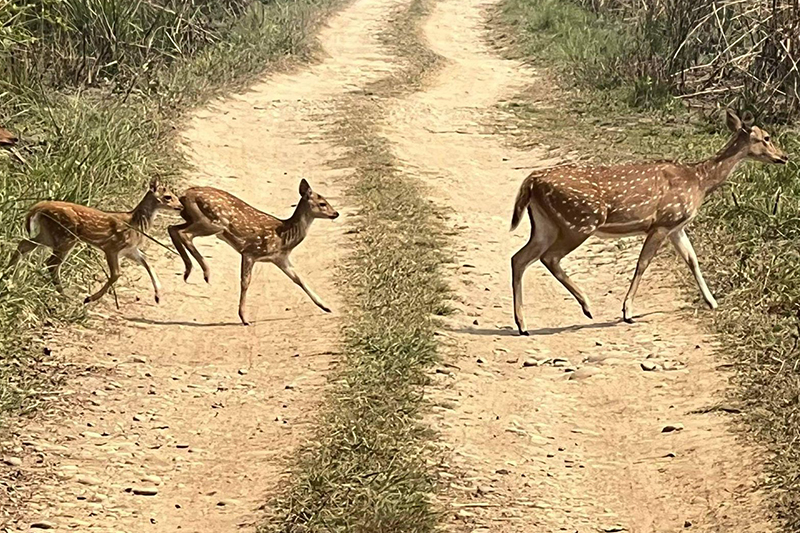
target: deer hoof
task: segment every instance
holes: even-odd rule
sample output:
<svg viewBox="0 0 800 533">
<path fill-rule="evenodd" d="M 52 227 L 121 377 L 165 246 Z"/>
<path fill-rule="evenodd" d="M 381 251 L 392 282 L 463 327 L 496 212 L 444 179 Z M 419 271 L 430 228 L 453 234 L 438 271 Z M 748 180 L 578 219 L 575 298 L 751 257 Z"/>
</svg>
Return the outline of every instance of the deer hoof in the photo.
<svg viewBox="0 0 800 533">
<path fill-rule="evenodd" d="M 321 309 L 326 313 L 330 313 L 333 311 L 329 308 L 324 306 L 321 306 Z"/>
<path fill-rule="evenodd" d="M 623 317 L 623 321 L 628 324 L 633 324 L 634 322 L 633 318 L 629 317 Z"/>
<path fill-rule="evenodd" d="M 519 329 L 519 332 L 520 336 L 530 336 L 529 332 L 527 330 Z"/>
<path fill-rule="evenodd" d="M 191 271 L 192 270 L 186 270 L 184 273 L 183 278 L 185 282 L 188 282 L 188 279 L 190 275 Z"/>
<path fill-rule="evenodd" d="M 156 294 L 155 299 L 156 304 L 159 304 L 160 302 L 160 297 L 157 295 Z"/>
<path fill-rule="evenodd" d="M 583 309 L 583 312 L 586 317 L 590 319 L 593 319 L 593 316 L 590 310 L 588 309 Z"/>
<path fill-rule="evenodd" d="M 89 304 L 91 301 L 91 297 L 88 296 L 84 299 L 83 303 L 85 304 Z"/>
</svg>

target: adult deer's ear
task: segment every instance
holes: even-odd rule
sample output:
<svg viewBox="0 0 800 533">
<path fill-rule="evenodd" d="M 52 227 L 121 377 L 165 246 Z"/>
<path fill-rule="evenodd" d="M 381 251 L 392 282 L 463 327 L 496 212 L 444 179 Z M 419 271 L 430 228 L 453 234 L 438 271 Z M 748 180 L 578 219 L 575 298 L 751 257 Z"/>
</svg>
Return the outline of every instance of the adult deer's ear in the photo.
<svg viewBox="0 0 800 533">
<path fill-rule="evenodd" d="M 729 108 L 726 112 L 726 123 L 729 130 L 734 133 L 739 131 L 742 127 L 742 122 L 736 114 L 732 111 Z"/>
<path fill-rule="evenodd" d="M 150 182 L 150 191 L 155 192 L 157 191 L 159 185 L 159 181 L 158 178 L 153 178 Z"/>
<path fill-rule="evenodd" d="M 300 194 L 305 197 L 306 196 L 311 192 L 311 188 L 307 181 L 303 178 L 300 183 L 299 190 Z"/>
</svg>

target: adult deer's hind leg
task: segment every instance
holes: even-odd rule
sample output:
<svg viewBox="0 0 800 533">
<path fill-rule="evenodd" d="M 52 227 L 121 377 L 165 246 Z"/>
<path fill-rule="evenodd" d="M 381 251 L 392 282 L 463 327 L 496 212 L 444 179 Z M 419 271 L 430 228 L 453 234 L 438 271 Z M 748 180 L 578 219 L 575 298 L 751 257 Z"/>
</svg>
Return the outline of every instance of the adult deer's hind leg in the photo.
<svg viewBox="0 0 800 533">
<path fill-rule="evenodd" d="M 533 206 L 529 206 L 528 211 L 531 224 L 531 233 L 528 243 L 515 253 L 511 260 L 513 301 L 515 322 L 521 335 L 527 335 L 523 310 L 523 287 L 522 283 L 525 270 L 533 262 L 537 261 L 556 240 L 558 235 L 558 229 Z"/>
<path fill-rule="evenodd" d="M 560 265 L 560 261 L 584 242 L 588 237 L 588 235 L 575 234 L 561 237 L 542 255 L 541 261 L 551 273 L 575 298 L 581 306 L 583 311 L 584 315 L 591 319 L 593 318 L 590 308 L 589 301 L 585 295 L 575 283 L 566 273 Z"/>
</svg>

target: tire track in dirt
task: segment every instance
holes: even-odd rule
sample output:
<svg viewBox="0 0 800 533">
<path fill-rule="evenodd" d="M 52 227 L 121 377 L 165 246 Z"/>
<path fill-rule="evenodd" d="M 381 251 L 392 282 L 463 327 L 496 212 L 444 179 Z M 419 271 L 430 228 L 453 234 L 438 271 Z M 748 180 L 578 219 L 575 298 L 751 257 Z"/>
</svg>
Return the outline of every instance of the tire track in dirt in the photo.
<svg viewBox="0 0 800 533">
<path fill-rule="evenodd" d="M 510 257 L 527 239 L 527 226 L 511 235 L 508 231 L 513 198 L 527 171 L 513 169 L 550 165 L 538 153 L 522 153 L 507 147 L 488 125 L 495 105 L 537 82 L 536 73 L 517 62 L 501 59 L 485 43 L 484 19 L 494 0 L 440 0 L 423 29 L 432 49 L 447 62 L 426 90 L 402 98 L 392 108 L 384 129 L 407 173 L 424 176 L 437 203 L 452 210 L 449 223 L 459 231 L 455 241 L 458 263 L 451 276 L 458 310 L 440 334 L 455 367 L 435 375 L 433 424 L 441 431 L 454 468 L 446 502 L 452 511 L 448 525 L 451 530 L 506 532 L 597 531 L 663 532 L 672 531 L 773 532 L 755 485 L 761 469 L 758 452 L 738 442 L 723 414 L 696 414 L 723 401 L 727 378 L 715 339 L 703 333 L 685 309 L 673 276 L 663 267 L 674 255 L 665 250 L 646 276 L 637 301 L 638 322 L 631 326 L 619 323 L 620 310 L 640 246 L 593 240 L 565 260 L 565 268 L 590 296 L 597 316 L 593 322 L 583 318 L 578 305 L 542 266 L 531 266 L 525 281 L 530 338 L 516 337 L 511 314 Z M 667 424 L 684 424 L 682 432 L 661 433 Z M 642 362 L 660 365 L 661 371 L 643 372 Z"/>
<path fill-rule="evenodd" d="M 90 327 L 59 336 L 50 343 L 54 355 L 74 369 L 63 402 L 21 424 L 9 441 L 3 443 L 4 453 L 21 457 L 24 464 L 13 467 L 20 514 L 5 531 L 26 531 L 35 522 L 82 531 L 195 531 L 204 533 L 253 529 L 260 519 L 259 506 L 285 480 L 287 460 L 305 437 L 312 413 L 324 387 L 326 371 L 336 360 L 342 301 L 337 297 L 333 273 L 344 253 L 346 221 L 352 210 L 343 203 L 341 176 L 346 170 L 327 165 L 338 158 L 341 151 L 323 140 L 323 130 L 338 97 L 387 75 L 394 67 L 390 58 L 378 52 L 386 17 L 402 0 L 357 0 L 331 20 L 320 36 L 326 59 L 308 69 L 273 76 L 240 95 L 222 99 L 195 113 L 182 137 L 185 150 L 195 169 L 187 184 L 218 186 L 277 216 L 289 216 L 298 197 L 298 182 L 303 176 L 344 215 L 337 222 L 317 221 L 293 257 L 299 273 L 334 309 L 334 315 L 323 315 L 294 284 L 272 266 L 256 266 L 247 306 L 254 325 L 244 329 L 235 317 L 239 283 L 239 256 L 224 243 L 208 238 L 196 241 L 211 266 L 211 285 L 206 285 L 196 268 L 188 284 L 183 284 L 179 259 L 151 246 L 152 263 L 164 282 L 162 305 L 151 304 L 149 280 L 132 266 L 126 266 L 123 274 L 136 277 L 135 288 L 119 287 L 121 311 L 113 310 L 108 301 L 93 311 Z M 132 488 L 158 491 L 152 496 L 134 494 Z"/>
</svg>

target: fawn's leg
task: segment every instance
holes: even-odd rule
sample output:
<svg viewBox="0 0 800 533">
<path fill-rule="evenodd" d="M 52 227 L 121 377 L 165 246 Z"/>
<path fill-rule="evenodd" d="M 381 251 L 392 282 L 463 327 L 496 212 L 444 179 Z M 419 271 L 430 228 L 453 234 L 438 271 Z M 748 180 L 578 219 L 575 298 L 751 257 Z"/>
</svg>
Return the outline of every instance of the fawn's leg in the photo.
<svg viewBox="0 0 800 533">
<path fill-rule="evenodd" d="M 60 277 L 60 268 L 72 249 L 75 243 L 73 242 L 68 242 L 61 246 L 54 249 L 50 257 L 46 260 L 46 264 L 51 276 L 53 283 L 59 292 L 63 293 L 63 288 Z"/>
<path fill-rule="evenodd" d="M 137 248 L 128 254 L 131 259 L 141 265 L 147 271 L 154 289 L 156 303 L 160 303 L 160 294 L 161 284 L 159 279 L 148 263 L 143 253 Z"/>
<path fill-rule="evenodd" d="M 93 302 L 104 296 L 113 285 L 120 277 L 119 258 L 117 253 L 111 252 L 106 252 L 106 257 L 110 272 L 109 278 L 100 290 L 94 294 L 87 297 L 84 301 L 84 303 L 88 303 Z"/>
<path fill-rule="evenodd" d="M 243 325 L 249 325 L 245 312 L 245 307 L 247 291 L 252 277 L 252 271 L 255 261 L 253 257 L 245 255 L 242 255 L 241 269 L 239 311 L 239 316 Z"/>
<path fill-rule="evenodd" d="M 331 309 L 323 303 L 319 297 L 308 287 L 305 284 L 295 270 L 288 258 L 282 258 L 272 262 L 280 269 L 296 284 L 310 297 L 313 302 L 325 312 L 330 313 Z"/>
<path fill-rule="evenodd" d="M 32 239 L 24 239 L 20 241 L 16 250 L 12 254 L 9 262 L 5 270 L 11 270 L 19 261 L 23 256 L 36 249 L 40 244 L 35 237 Z"/>
<path fill-rule="evenodd" d="M 177 225 L 168 226 L 168 233 L 185 266 L 184 279 L 186 281 L 190 274 L 193 267 L 191 260 L 182 241 L 180 232 L 191 226 L 191 222 L 187 222 Z"/>
</svg>

